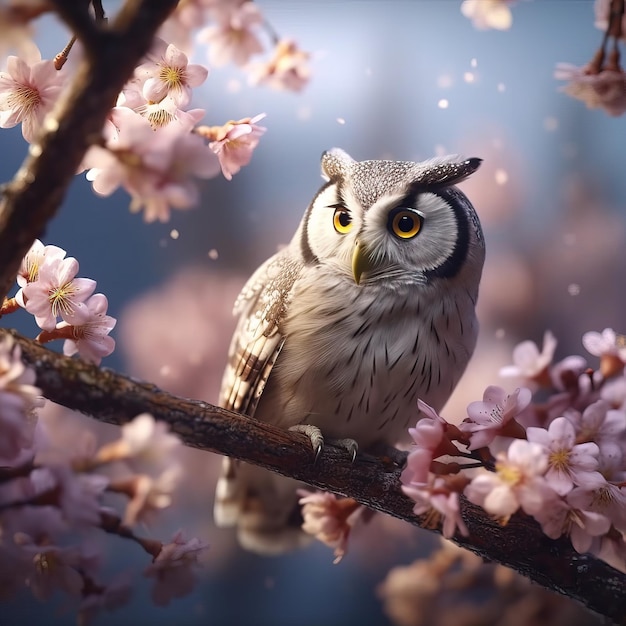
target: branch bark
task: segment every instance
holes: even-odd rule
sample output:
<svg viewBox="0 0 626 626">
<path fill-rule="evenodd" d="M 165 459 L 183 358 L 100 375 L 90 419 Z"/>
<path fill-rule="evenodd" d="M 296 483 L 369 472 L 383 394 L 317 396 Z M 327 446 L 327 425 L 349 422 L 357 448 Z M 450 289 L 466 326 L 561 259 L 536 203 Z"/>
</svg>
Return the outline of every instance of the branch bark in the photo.
<svg viewBox="0 0 626 626">
<path fill-rule="evenodd" d="M 90 37 L 85 58 L 81 63 L 74 78 L 45 122 L 40 137 L 31 146 L 27 157 L 12 181 L 4 187 L 0 205 L 0 301 L 6 296 L 13 283 L 21 261 L 36 238 L 42 236 L 47 223 L 56 213 L 88 147 L 99 139 L 106 118 L 124 84 L 130 77 L 139 60 L 149 49 L 155 32 L 176 5 L 179 0 L 128 0 L 110 27 L 95 27 L 88 31 L 84 23 L 83 3 L 72 8 L 72 0 L 54 0 L 60 15 Z"/>
<path fill-rule="evenodd" d="M 142 412 L 149 412 L 157 419 L 167 422 L 187 445 L 207 451 L 231 456 L 305 482 L 318 488 L 353 498 L 372 509 L 397 517 L 417 526 L 425 527 L 425 518 L 412 513 L 413 504 L 400 490 L 400 468 L 389 459 L 360 454 L 352 463 L 345 451 L 327 445 L 317 461 L 306 437 L 200 401 L 173 396 L 152 385 L 53 352 L 13 331 L 0 328 L 0 341 L 10 334 L 21 346 L 24 361 L 36 370 L 37 384 L 50 400 L 111 424 L 123 424 Z M 545 587 L 580 601 L 589 608 L 617 623 L 626 624 L 626 576 L 594 557 L 576 553 L 567 539 L 552 540 L 545 536 L 534 520 L 522 514 L 515 515 L 503 528 L 481 509 L 464 500 L 462 504 L 463 517 L 470 531 L 470 537 L 456 537 L 457 543 L 487 559 L 510 567 Z"/>
</svg>

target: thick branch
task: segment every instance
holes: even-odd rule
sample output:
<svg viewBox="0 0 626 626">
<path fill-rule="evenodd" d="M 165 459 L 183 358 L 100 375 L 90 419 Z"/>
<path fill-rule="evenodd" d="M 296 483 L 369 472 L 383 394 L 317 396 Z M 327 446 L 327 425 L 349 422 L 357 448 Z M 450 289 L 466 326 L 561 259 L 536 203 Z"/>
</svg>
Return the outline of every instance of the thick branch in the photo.
<svg viewBox="0 0 626 626">
<path fill-rule="evenodd" d="M 177 0 L 128 0 L 110 28 L 94 30 L 87 55 L 79 67 L 73 80 L 59 100 L 55 109 L 46 122 L 39 140 L 31 145 L 28 156 L 13 180 L 5 188 L 0 204 L 0 301 L 8 292 L 16 276 L 21 260 L 36 237 L 41 237 L 47 223 L 58 209 L 88 147 L 99 139 L 106 117 L 124 84 L 128 80 L 141 57 L 148 51 L 155 32 L 177 4 Z M 61 12 L 71 23 L 79 21 L 68 19 L 72 14 L 79 15 L 82 4 L 72 13 L 69 1 L 56 0 Z"/>
<path fill-rule="evenodd" d="M 228 455 L 303 481 L 316 487 L 354 498 L 366 506 L 420 526 L 424 526 L 424 518 L 412 514 L 412 503 L 399 489 L 400 468 L 387 459 L 361 455 L 352 463 L 345 451 L 327 446 L 316 463 L 309 441 L 305 437 L 203 402 L 175 397 L 155 387 L 74 359 L 63 357 L 11 331 L 0 329 L 0 340 L 10 333 L 22 347 L 24 360 L 33 366 L 37 375 L 37 384 L 51 400 L 109 423 L 123 424 L 141 412 L 149 412 L 157 419 L 167 422 L 186 444 L 204 450 Z M 471 536 L 457 538 L 458 543 L 489 560 L 509 566 L 542 585 L 580 601 L 590 608 L 618 623 L 626 623 L 626 576 L 596 558 L 576 553 L 567 539 L 549 540 L 532 519 L 522 515 L 515 515 L 506 527 L 501 527 L 477 507 L 464 500 L 462 511 Z"/>
</svg>

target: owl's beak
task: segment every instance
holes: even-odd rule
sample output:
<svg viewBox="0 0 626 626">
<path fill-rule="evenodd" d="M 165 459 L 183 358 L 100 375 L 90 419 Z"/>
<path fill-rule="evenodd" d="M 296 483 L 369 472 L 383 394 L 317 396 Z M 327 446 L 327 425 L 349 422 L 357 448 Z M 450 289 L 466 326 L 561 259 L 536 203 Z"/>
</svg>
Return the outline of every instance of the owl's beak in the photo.
<svg viewBox="0 0 626 626">
<path fill-rule="evenodd" d="M 353 276 L 357 285 L 360 284 L 361 275 L 365 272 L 372 269 L 372 264 L 371 259 L 364 247 L 357 241 L 353 252 L 352 265 Z"/>
</svg>

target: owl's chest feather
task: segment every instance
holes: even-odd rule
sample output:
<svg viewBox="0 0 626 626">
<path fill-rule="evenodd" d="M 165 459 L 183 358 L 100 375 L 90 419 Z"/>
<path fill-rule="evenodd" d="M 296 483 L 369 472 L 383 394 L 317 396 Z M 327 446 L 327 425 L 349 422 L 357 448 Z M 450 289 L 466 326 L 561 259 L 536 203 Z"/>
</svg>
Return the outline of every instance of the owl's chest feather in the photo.
<svg viewBox="0 0 626 626">
<path fill-rule="evenodd" d="M 462 304 L 447 297 L 432 302 L 427 292 L 408 289 L 402 293 L 381 287 L 349 285 L 338 280 L 330 284 L 308 286 L 307 290 L 295 294 L 282 330 L 286 337 L 284 347 L 276 364 L 258 410 L 261 414 L 266 406 L 279 418 L 269 419 L 287 427 L 299 423 L 315 424 L 327 438 L 353 438 L 364 448 L 377 441 L 393 444 L 405 436 L 407 428 L 416 421 L 418 413 L 416 403 L 418 397 L 438 409 L 442 407 L 463 372 L 475 344 L 476 326 L 472 303 Z"/>
</svg>

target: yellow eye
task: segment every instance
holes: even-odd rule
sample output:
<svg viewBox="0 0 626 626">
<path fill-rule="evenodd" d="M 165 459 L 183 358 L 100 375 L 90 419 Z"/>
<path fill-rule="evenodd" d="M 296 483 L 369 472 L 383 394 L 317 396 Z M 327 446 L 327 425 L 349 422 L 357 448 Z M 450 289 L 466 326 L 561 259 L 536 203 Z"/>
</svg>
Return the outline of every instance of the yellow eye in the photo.
<svg viewBox="0 0 626 626">
<path fill-rule="evenodd" d="M 422 225 L 422 217 L 414 210 L 403 208 L 399 208 L 392 211 L 389 215 L 389 219 L 388 224 L 391 231 L 396 237 L 403 239 L 409 239 L 415 237 L 421 229 Z"/>
<path fill-rule="evenodd" d="M 333 220 L 333 224 L 336 231 L 341 234 L 346 234 L 351 230 L 352 226 L 352 218 L 349 212 L 344 208 L 340 206 L 336 208 L 334 213 Z"/>
</svg>

